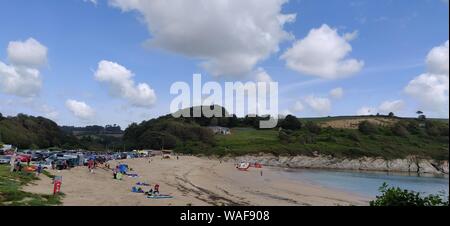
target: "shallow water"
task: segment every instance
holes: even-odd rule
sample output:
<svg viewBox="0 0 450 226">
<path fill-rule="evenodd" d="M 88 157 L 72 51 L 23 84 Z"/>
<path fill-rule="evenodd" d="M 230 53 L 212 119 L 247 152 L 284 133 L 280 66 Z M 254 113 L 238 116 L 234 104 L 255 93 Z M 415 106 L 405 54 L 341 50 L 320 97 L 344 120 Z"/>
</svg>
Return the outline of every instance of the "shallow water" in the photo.
<svg viewBox="0 0 450 226">
<path fill-rule="evenodd" d="M 449 179 L 448 175 L 444 176 L 422 175 L 402 173 L 375 172 L 347 171 L 319 170 L 300 169 L 298 170 L 287 169 L 279 171 L 280 175 L 289 179 L 306 181 L 326 187 L 358 194 L 362 196 L 373 197 L 379 195 L 378 188 L 385 182 L 392 186 L 398 187 L 419 192 L 426 194 L 438 194 L 444 190 L 447 195 L 449 191 Z"/>
</svg>

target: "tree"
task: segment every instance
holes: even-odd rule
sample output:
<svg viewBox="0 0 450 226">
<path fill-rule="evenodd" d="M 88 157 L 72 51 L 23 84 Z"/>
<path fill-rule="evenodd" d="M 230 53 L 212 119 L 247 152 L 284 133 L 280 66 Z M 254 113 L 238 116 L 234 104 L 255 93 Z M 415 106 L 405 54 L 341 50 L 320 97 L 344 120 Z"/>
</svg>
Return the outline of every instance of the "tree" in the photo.
<svg viewBox="0 0 450 226">
<path fill-rule="evenodd" d="M 391 118 L 395 117 L 395 114 L 392 112 L 390 112 L 388 116 Z"/>
<path fill-rule="evenodd" d="M 416 114 L 418 114 L 418 119 L 421 121 L 425 121 L 426 120 L 426 116 L 425 116 L 423 111 L 417 111 Z"/>
<path fill-rule="evenodd" d="M 400 188 L 389 187 L 385 182 L 379 189 L 381 195 L 376 197 L 376 200 L 370 201 L 370 206 L 418 206 L 416 207 L 425 206 L 449 206 L 449 198 L 443 198 L 443 195 L 436 195 L 422 196 L 420 193 L 412 191 L 400 189 Z"/>
<path fill-rule="evenodd" d="M 297 117 L 290 115 L 288 115 L 281 123 L 280 127 L 284 129 L 291 130 L 300 130 L 302 128 L 302 124 Z"/>
</svg>

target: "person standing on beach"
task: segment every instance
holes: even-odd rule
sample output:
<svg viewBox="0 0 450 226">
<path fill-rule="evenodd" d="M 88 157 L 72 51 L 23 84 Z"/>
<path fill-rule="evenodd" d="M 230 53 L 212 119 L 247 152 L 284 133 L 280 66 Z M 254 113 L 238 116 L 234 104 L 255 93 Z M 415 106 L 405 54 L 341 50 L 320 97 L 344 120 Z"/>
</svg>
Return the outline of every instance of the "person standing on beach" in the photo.
<svg viewBox="0 0 450 226">
<path fill-rule="evenodd" d="M 11 166 L 10 171 L 11 173 L 14 172 L 15 168 L 16 156 L 16 154 L 14 153 L 11 158 L 10 161 L 10 168 Z"/>
<path fill-rule="evenodd" d="M 41 164 L 39 164 L 37 168 L 37 172 L 36 170 L 37 173 L 38 178 L 39 177 L 42 171 L 42 167 L 43 168 Z"/>
</svg>

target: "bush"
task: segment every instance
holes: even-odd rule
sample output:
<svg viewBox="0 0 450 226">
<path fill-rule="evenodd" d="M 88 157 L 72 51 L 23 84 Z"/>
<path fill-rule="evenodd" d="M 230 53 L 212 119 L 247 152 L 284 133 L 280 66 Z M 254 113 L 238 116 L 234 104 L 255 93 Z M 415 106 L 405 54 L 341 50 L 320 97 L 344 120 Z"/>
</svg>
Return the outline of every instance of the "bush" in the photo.
<svg viewBox="0 0 450 226">
<path fill-rule="evenodd" d="M 385 182 L 380 188 L 381 196 L 377 196 L 375 200 L 370 202 L 370 206 L 449 206 L 449 202 L 448 195 L 446 201 L 441 195 L 437 195 L 421 196 L 421 194 L 417 192 L 407 190 L 403 190 L 399 188 L 389 187 Z"/>
<path fill-rule="evenodd" d="M 439 125 L 436 125 L 438 124 L 431 121 L 427 121 L 425 125 L 426 125 L 426 133 L 430 136 L 439 136 L 441 135 L 441 131 L 440 130 Z"/>
<path fill-rule="evenodd" d="M 412 134 L 416 134 L 416 135 L 421 133 L 421 130 L 418 122 L 416 121 L 410 121 L 407 125 L 407 127 L 406 127 L 408 131 Z"/>
<path fill-rule="evenodd" d="M 359 136 L 356 131 L 350 131 L 347 135 L 346 137 L 351 140 L 356 142 L 360 142 L 361 140 Z"/>
<path fill-rule="evenodd" d="M 378 126 L 371 122 L 367 121 L 364 121 L 360 123 L 358 128 L 360 132 L 367 135 L 374 134 L 378 132 Z"/>
<path fill-rule="evenodd" d="M 281 128 L 291 130 L 300 130 L 302 127 L 302 125 L 298 118 L 294 116 L 290 115 L 288 115 L 281 123 Z"/>
<path fill-rule="evenodd" d="M 391 129 L 394 135 L 403 137 L 407 137 L 409 134 L 410 136 L 409 132 L 405 126 L 401 123 L 396 123 Z"/>
<path fill-rule="evenodd" d="M 316 123 L 310 121 L 305 124 L 307 125 L 305 125 L 308 131 L 315 134 L 320 134 L 322 130 L 322 128 Z"/>
</svg>

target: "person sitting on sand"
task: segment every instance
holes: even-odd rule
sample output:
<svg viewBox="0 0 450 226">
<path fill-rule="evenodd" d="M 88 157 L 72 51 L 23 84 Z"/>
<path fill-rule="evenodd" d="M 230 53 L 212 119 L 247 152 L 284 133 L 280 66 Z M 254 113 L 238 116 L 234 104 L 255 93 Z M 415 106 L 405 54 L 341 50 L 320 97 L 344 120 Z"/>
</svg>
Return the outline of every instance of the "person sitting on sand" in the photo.
<svg viewBox="0 0 450 226">
<path fill-rule="evenodd" d="M 153 194 L 154 194 L 157 195 L 155 194 L 159 195 L 160 194 L 159 191 L 159 186 L 160 188 L 159 184 L 157 184 L 154 186 L 154 190 Z"/>
</svg>

